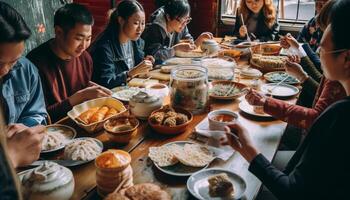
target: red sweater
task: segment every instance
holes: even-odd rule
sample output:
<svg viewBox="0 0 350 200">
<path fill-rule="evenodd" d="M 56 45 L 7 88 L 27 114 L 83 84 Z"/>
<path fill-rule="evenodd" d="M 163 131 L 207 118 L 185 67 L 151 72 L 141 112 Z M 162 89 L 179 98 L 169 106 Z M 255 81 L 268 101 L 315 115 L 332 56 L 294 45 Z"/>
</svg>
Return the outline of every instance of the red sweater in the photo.
<svg viewBox="0 0 350 200">
<path fill-rule="evenodd" d="M 81 56 L 72 59 L 68 61 L 60 59 L 51 49 L 49 44 L 51 40 L 49 40 L 31 51 L 27 56 L 36 66 L 38 68 L 42 83 L 46 101 L 46 106 L 51 118 L 52 122 L 54 122 L 66 116 L 67 112 L 72 109 L 72 105 L 69 104 L 68 97 L 69 97 L 78 91 L 88 86 L 88 84 L 92 77 L 93 63 L 91 57 L 87 51 L 83 52 Z"/>
<path fill-rule="evenodd" d="M 280 100 L 269 98 L 266 101 L 264 105 L 264 112 L 273 116 L 278 119 L 282 120 L 288 123 L 301 128 L 306 129 L 310 128 L 313 123 L 318 116 L 328 107 L 335 102 L 342 99 L 346 97 L 346 93 L 344 89 L 341 84 L 337 81 L 332 81 L 325 78 L 322 78 L 314 100 L 313 106 L 312 108 L 308 108 L 296 105 L 292 105 Z"/>
</svg>

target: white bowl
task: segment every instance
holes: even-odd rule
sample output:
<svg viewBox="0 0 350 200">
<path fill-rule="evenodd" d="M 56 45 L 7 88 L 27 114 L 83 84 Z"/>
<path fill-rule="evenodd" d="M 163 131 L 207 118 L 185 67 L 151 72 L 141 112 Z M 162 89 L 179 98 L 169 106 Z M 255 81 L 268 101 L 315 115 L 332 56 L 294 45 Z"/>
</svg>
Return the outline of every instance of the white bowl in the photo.
<svg viewBox="0 0 350 200">
<path fill-rule="evenodd" d="M 223 131 L 225 130 L 225 126 L 236 123 L 238 118 L 238 114 L 230 110 L 226 109 L 219 109 L 221 110 L 216 110 L 212 111 L 208 114 L 209 128 L 211 130 L 219 130 Z M 218 121 L 214 119 L 215 116 L 219 116 L 217 115 L 229 115 L 233 117 L 235 119 L 233 120 L 228 122 Z"/>
<path fill-rule="evenodd" d="M 152 96 L 157 96 L 163 99 L 165 99 L 163 98 L 169 95 L 169 87 L 165 84 L 157 83 L 155 84 L 147 85 L 146 88 L 146 92 Z"/>
</svg>

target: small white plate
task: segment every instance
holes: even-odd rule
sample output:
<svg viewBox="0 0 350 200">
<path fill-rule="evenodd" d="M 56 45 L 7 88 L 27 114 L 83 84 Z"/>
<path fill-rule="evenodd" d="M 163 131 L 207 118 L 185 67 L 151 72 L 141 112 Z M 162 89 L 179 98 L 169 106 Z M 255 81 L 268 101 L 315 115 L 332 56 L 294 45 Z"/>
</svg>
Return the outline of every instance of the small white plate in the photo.
<svg viewBox="0 0 350 200">
<path fill-rule="evenodd" d="M 256 113 L 254 110 L 253 106 L 248 103 L 248 102 L 244 100 L 239 103 L 239 109 L 245 113 L 249 114 L 250 115 L 261 117 L 271 118 L 272 116 L 265 113 L 261 114 L 262 113 Z"/>
<path fill-rule="evenodd" d="M 299 89 L 296 87 L 291 85 L 285 84 L 281 84 L 276 87 L 275 87 L 277 83 L 268 83 L 270 84 L 265 84 L 261 86 L 261 90 L 263 93 L 272 95 L 273 97 L 280 98 L 287 98 L 292 97 L 298 94 L 299 93 Z M 267 90 L 272 89 L 273 89 L 272 94 Z"/>
<path fill-rule="evenodd" d="M 119 100 L 126 102 L 128 102 L 132 97 L 134 95 L 141 91 L 141 89 L 136 87 L 121 86 L 123 87 L 119 87 L 112 89 L 113 92 L 112 97 L 113 97 Z"/>
<path fill-rule="evenodd" d="M 158 169 L 166 174 L 174 176 L 179 176 L 183 177 L 190 176 L 194 173 L 202 170 L 208 167 L 210 165 L 208 164 L 203 167 L 193 167 L 184 165 L 179 162 L 180 163 L 178 163 L 174 165 L 165 167 L 162 167 L 158 166 L 155 162 L 154 164 Z M 188 141 L 175 141 L 177 142 L 173 142 L 165 144 L 166 145 L 170 145 L 175 144 L 180 146 L 184 146 L 186 144 L 195 144 L 194 142 Z"/>
<path fill-rule="evenodd" d="M 48 153 L 60 150 L 62 149 L 75 138 L 77 133 L 76 133 L 75 129 L 69 126 L 56 124 L 54 125 L 50 125 L 46 126 L 46 132 L 54 132 L 58 131 L 63 135 L 64 135 L 66 139 L 63 144 L 55 148 L 46 150 L 41 149 L 41 153 Z"/>
<path fill-rule="evenodd" d="M 246 189 L 246 184 L 243 178 L 235 173 L 232 172 L 224 169 L 216 168 L 213 168 L 209 169 L 203 170 L 192 175 L 191 175 L 187 181 L 187 187 L 191 194 L 195 197 L 199 199 L 224 200 L 222 199 L 229 200 L 239 199 L 243 196 Z M 208 177 L 219 174 L 221 173 L 226 173 L 229 178 L 229 179 L 233 185 L 234 189 L 233 195 L 230 197 L 211 197 L 209 193 L 209 188 Z"/>
</svg>

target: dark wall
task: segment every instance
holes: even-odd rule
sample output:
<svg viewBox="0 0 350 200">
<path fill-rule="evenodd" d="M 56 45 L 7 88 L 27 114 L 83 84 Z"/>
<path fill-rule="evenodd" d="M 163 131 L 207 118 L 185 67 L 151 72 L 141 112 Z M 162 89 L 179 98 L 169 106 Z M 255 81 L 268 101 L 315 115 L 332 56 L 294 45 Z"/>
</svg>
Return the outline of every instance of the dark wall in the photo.
<svg viewBox="0 0 350 200">
<path fill-rule="evenodd" d="M 9 4 L 19 12 L 23 17 L 32 32 L 32 35 L 29 40 L 26 41 L 26 46 L 25 55 L 32 49 L 51 38 L 54 36 L 53 22 L 54 12 L 66 3 L 72 0 L 0 0 Z"/>
</svg>

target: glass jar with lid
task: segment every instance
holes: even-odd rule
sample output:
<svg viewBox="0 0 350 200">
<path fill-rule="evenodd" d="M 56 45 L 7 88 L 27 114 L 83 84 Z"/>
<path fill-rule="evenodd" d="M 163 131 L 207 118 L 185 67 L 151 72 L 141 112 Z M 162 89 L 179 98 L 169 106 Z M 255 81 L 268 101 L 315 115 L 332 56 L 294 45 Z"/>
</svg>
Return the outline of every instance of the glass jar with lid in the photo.
<svg viewBox="0 0 350 200">
<path fill-rule="evenodd" d="M 170 94 L 171 106 L 184 109 L 189 111 L 194 114 L 198 114 L 206 111 L 208 105 L 208 101 L 209 97 L 208 92 L 209 85 L 208 84 L 208 73 L 207 69 L 199 65 L 182 65 L 172 70 L 170 84 Z"/>
</svg>

